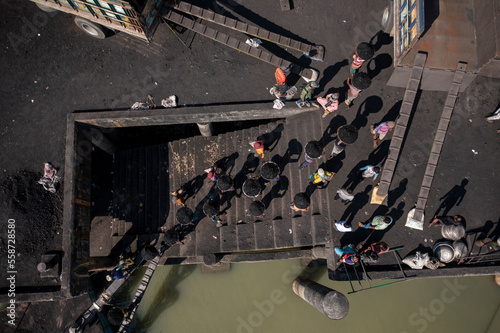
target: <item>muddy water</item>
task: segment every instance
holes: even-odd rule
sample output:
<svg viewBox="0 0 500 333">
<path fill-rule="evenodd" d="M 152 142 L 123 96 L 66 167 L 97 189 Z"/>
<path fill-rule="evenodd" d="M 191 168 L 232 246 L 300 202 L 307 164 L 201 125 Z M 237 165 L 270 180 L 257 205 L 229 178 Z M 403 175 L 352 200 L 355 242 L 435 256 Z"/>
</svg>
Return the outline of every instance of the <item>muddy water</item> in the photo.
<svg viewBox="0 0 500 333">
<path fill-rule="evenodd" d="M 360 332 L 364 331 L 408 333 L 415 332 L 499 332 L 500 322 L 500 288 L 496 285 L 492 276 L 455 278 L 426 279 L 409 281 L 347 295 L 351 288 L 349 282 L 335 282 L 328 279 L 326 268 L 322 267 L 304 271 L 298 259 L 254 264 L 236 264 L 229 272 L 213 274 L 202 274 L 199 266 L 182 266 L 160 267 L 155 273 L 137 313 L 134 332 L 177 332 L 253 333 L 258 332 Z M 299 273 L 317 282 L 344 293 L 350 301 L 350 312 L 343 320 L 337 321 L 330 320 L 295 295 L 291 289 L 291 282 Z M 119 296 L 125 302 L 128 297 L 132 297 L 134 288 L 139 282 L 138 277 L 126 288 L 130 291 Z M 384 284 L 389 281 L 372 282 L 372 286 Z M 357 281 L 353 285 L 356 290 L 360 287 Z"/>
</svg>

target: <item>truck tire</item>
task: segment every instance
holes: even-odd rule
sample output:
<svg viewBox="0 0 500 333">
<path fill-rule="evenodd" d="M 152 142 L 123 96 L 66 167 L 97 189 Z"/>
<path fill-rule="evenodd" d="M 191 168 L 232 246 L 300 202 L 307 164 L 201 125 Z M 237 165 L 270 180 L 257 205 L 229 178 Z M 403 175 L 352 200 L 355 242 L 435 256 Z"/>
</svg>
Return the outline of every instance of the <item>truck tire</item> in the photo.
<svg viewBox="0 0 500 333">
<path fill-rule="evenodd" d="M 55 12 L 58 10 L 51 7 L 37 3 L 35 3 L 37 7 L 41 10 L 45 12 Z"/>
<path fill-rule="evenodd" d="M 98 39 L 105 39 L 107 35 L 108 31 L 108 29 L 98 24 L 83 18 L 79 17 L 75 17 L 74 21 L 77 26 L 86 33 L 91 36 Z"/>
<path fill-rule="evenodd" d="M 394 25 L 394 5 L 393 0 L 389 0 L 386 7 L 383 12 L 382 17 L 381 26 L 382 24 L 382 29 L 385 33 L 389 34 L 393 31 Z"/>
</svg>

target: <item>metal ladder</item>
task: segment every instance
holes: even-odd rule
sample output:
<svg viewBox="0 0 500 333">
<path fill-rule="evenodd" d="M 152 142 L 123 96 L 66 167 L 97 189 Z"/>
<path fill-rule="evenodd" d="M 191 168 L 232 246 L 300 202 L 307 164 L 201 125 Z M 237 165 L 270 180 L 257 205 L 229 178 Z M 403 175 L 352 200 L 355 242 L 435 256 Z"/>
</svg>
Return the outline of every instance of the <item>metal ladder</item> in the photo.
<svg viewBox="0 0 500 333">
<path fill-rule="evenodd" d="M 377 195 L 384 197 L 387 196 L 391 183 L 398 159 L 404 137 L 405 136 L 414 101 L 420 82 L 427 56 L 427 54 L 419 52 L 415 59 L 413 68 L 410 75 L 397 122 L 394 131 L 389 150 L 389 154 L 384 164 Z"/>
<path fill-rule="evenodd" d="M 343 265 L 344 269 L 348 278 L 352 291 L 347 293 L 350 294 L 362 291 L 379 288 L 401 282 L 404 282 L 412 279 L 415 275 L 411 276 L 407 276 L 402 267 L 400 258 L 397 252 L 403 248 L 403 246 L 400 246 L 390 250 L 386 253 L 392 252 L 396 260 L 402 274 L 401 279 L 396 281 L 383 284 L 382 285 L 372 286 L 370 280 L 371 280 L 367 273 L 364 265 L 361 259 L 359 262 L 361 267 L 362 267 L 364 279 L 368 282 L 369 287 L 365 288 L 363 285 L 358 273 L 356 267 L 352 266 L 352 268 L 355 274 L 356 279 L 359 283 L 360 289 L 356 290 L 355 289 L 352 282 L 353 281 L 350 276 L 348 266 L 344 262 Z"/>
</svg>

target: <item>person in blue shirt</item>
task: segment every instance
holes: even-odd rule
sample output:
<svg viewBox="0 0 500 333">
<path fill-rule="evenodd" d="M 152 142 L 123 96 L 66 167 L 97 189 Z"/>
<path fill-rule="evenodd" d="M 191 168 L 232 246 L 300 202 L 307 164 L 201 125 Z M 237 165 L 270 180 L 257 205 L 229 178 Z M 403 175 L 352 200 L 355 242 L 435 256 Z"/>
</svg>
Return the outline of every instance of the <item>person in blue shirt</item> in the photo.
<svg viewBox="0 0 500 333">
<path fill-rule="evenodd" d="M 380 167 L 375 166 L 371 165 L 368 165 L 364 167 L 359 169 L 361 173 L 361 178 L 363 178 L 364 179 L 373 177 L 373 181 L 375 180 L 380 172 Z"/>
</svg>

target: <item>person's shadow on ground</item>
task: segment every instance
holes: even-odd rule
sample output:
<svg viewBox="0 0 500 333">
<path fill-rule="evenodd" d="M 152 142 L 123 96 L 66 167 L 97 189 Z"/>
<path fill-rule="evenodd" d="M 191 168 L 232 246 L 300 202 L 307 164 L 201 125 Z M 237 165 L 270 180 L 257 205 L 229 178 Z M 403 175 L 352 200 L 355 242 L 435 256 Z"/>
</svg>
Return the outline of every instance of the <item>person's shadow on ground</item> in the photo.
<svg viewBox="0 0 500 333">
<path fill-rule="evenodd" d="M 355 195 L 353 200 L 347 207 L 344 211 L 342 216 L 340 220 L 345 221 L 350 224 L 353 225 L 354 218 L 359 211 L 368 203 L 370 198 L 368 193 L 371 191 L 372 187 L 371 185 L 367 185 L 364 191 L 360 192 Z"/>
<path fill-rule="evenodd" d="M 452 189 L 438 200 L 442 200 L 442 202 L 436 211 L 434 215 L 437 216 L 444 215 L 445 217 L 454 206 L 459 206 L 465 197 L 466 191 L 465 187 L 468 183 L 468 179 L 464 178 L 461 183 L 461 185 L 455 185 Z"/>
<path fill-rule="evenodd" d="M 275 199 L 282 198 L 285 194 L 288 189 L 289 185 L 289 181 L 287 177 L 282 175 L 281 174 L 279 181 L 276 182 L 271 189 L 262 199 L 262 203 L 265 205 L 266 209 L 270 206 L 270 204 L 274 198 Z"/>
<path fill-rule="evenodd" d="M 278 154 L 274 155 L 271 160 L 279 166 L 281 174 L 284 172 L 286 166 L 290 163 L 298 162 L 300 158 L 303 149 L 302 145 L 299 141 L 295 139 L 291 139 L 288 144 L 288 147 L 282 157 Z"/>
<path fill-rule="evenodd" d="M 260 135 L 257 138 L 258 141 L 262 141 L 266 151 L 272 152 L 277 145 L 282 135 L 282 131 L 284 130 L 284 124 L 281 123 L 277 125 L 273 131 Z"/>
<path fill-rule="evenodd" d="M 393 59 L 389 54 L 385 53 L 383 54 L 377 55 L 377 56 L 369 60 L 369 61 L 366 68 L 367 68 L 367 72 L 370 78 L 372 79 L 379 75 L 382 70 L 391 66 L 393 61 Z"/>
<path fill-rule="evenodd" d="M 337 130 L 342 126 L 347 124 L 347 123 L 346 119 L 342 116 L 338 115 L 334 117 L 333 117 L 330 122 L 319 141 L 322 147 L 325 147 L 332 141 L 337 137 Z"/>
<path fill-rule="evenodd" d="M 368 115 L 371 113 L 376 113 L 382 109 L 383 103 L 382 99 L 378 96 L 373 95 L 368 97 L 359 105 L 357 113 L 355 118 L 351 124 L 359 130 L 362 127 L 366 126 L 368 121 Z"/>
<path fill-rule="evenodd" d="M 348 65 L 349 63 L 347 59 L 338 62 L 333 65 L 328 67 L 323 71 L 323 75 L 319 82 L 320 88 L 318 88 L 315 92 L 315 93 L 319 97 L 322 92 L 326 90 L 325 88 L 328 83 L 338 74 L 341 68 Z M 333 92 L 328 89 L 327 94 Z"/>
</svg>

